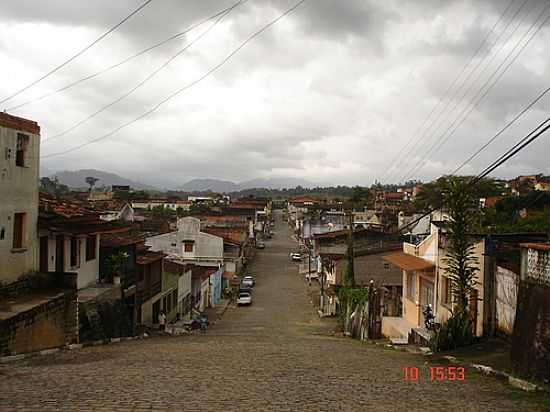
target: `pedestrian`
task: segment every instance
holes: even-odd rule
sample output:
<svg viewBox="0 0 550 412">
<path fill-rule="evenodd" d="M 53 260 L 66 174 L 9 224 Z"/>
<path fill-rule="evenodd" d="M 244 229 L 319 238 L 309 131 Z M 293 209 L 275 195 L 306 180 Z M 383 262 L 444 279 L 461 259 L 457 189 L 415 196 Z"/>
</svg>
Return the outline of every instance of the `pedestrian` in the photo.
<svg viewBox="0 0 550 412">
<path fill-rule="evenodd" d="M 165 310 L 161 310 L 158 316 L 159 325 L 159 329 L 162 333 L 163 332 L 166 330 L 166 315 L 164 311 Z"/>
<path fill-rule="evenodd" d="M 209 319 L 205 316 L 202 316 L 200 320 L 201 332 L 204 333 L 205 333 L 209 323 L 208 320 Z"/>
</svg>

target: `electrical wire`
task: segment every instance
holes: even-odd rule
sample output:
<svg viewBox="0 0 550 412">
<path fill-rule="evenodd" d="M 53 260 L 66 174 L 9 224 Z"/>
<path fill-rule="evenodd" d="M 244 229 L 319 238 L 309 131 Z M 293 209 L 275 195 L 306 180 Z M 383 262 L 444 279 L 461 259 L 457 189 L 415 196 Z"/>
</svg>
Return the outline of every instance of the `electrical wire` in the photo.
<svg viewBox="0 0 550 412">
<path fill-rule="evenodd" d="M 541 136 L 550 129 L 550 117 L 548 117 L 534 129 L 515 144 L 502 155 L 494 161 L 476 176 L 469 181 L 468 186 L 473 186 L 493 171 L 499 167 Z M 437 207 L 433 207 L 419 217 L 415 219 L 398 229 L 399 233 L 400 232 L 414 225 L 427 216 L 444 206 L 443 200 Z"/>
<path fill-rule="evenodd" d="M 47 78 L 62 68 L 66 66 L 102 40 L 107 36 L 118 28 L 152 2 L 154 0 L 146 0 L 145 2 L 119 22 L 74 55 L 45 74 L 12 94 L 0 100 L 0 104 L 4 103 L 12 99 Z"/>
<path fill-rule="evenodd" d="M 451 175 L 455 175 L 459 171 L 467 164 L 476 157 L 492 143 L 505 131 L 524 115 L 528 111 L 550 91 L 550 87 L 547 88 L 541 93 L 527 106 L 521 111 L 509 122 L 498 132 L 481 147 L 452 172 L 451 171 Z"/>
<path fill-rule="evenodd" d="M 199 35 L 181 49 L 179 50 L 161 65 L 147 76 L 135 86 L 117 98 L 76 123 L 70 127 L 61 132 L 44 139 L 43 142 L 47 142 L 64 136 L 116 104 L 128 97 L 149 81 L 165 68 L 173 61 L 212 30 L 219 22 L 233 10 L 233 8 L 218 17 L 213 24 L 209 26 L 206 30 Z"/>
<path fill-rule="evenodd" d="M 468 118 L 471 113 L 488 94 L 515 61 L 544 25 L 550 19 L 550 15 L 543 20 L 535 31 L 531 35 L 527 41 L 521 47 L 518 52 L 514 55 L 515 51 L 522 43 L 525 38 L 537 24 L 539 20 L 544 14 L 550 6 L 549 2 L 543 9 L 536 19 L 529 28 L 516 43 L 513 48 L 495 70 L 484 83 L 473 98 L 474 102 L 470 105 L 465 106 L 453 122 L 434 142 L 418 163 L 403 176 L 403 179 L 413 175 L 422 169 L 431 155 L 440 150 L 440 149 L 464 122 Z M 502 71 L 499 70 L 508 62 Z M 487 88 L 484 92 L 485 86 Z M 511 56 L 512 58 L 508 63 Z"/>
<path fill-rule="evenodd" d="M 230 53 L 219 63 L 213 67 L 196 80 L 177 90 L 162 100 L 150 109 L 130 121 L 125 123 L 111 131 L 101 136 L 63 151 L 42 156 L 40 158 L 49 158 L 70 153 L 97 142 L 105 139 L 113 135 L 119 131 L 140 120 L 146 117 L 154 112 L 165 103 L 172 99 L 186 90 L 192 87 L 208 77 L 220 68 L 226 63 L 243 48 L 256 37 L 264 32 L 283 18 L 291 13 L 307 0 L 300 0 L 276 18 L 271 21 L 245 39 L 241 44 Z"/>
<path fill-rule="evenodd" d="M 138 52 L 114 64 L 66 85 L 53 91 L 44 94 L 40 96 L 26 101 L 8 108 L 6 111 L 10 112 L 40 101 L 44 99 L 68 90 L 80 84 L 99 76 L 123 65 L 128 62 L 138 57 L 164 45 L 183 36 L 207 22 L 214 19 L 238 6 L 239 5 L 248 1 L 249 0 L 240 0 L 232 5 L 192 25 L 183 31 L 175 34 Z"/>
<path fill-rule="evenodd" d="M 402 161 L 407 149 L 411 144 L 415 144 L 420 141 L 444 112 L 454 97 L 450 97 L 450 93 L 459 80 L 481 51 L 484 48 L 490 37 L 508 12 L 515 0 L 511 0 L 486 35 L 478 47 L 456 76 L 443 94 L 443 97 L 438 100 L 420 126 L 416 130 L 408 141 L 401 149 L 398 153 L 390 162 L 390 166 L 379 179 L 381 180 L 390 179 L 394 174 L 394 170 Z M 439 108 L 448 97 L 448 103 L 425 131 L 424 128 L 428 123 L 432 116 Z M 507 28 L 528 0 L 524 0 L 524 2 L 507 23 L 501 34 L 504 33 Z M 456 94 L 464 84 L 466 80 L 464 80 L 454 93 Z M 500 37 L 499 35 L 493 45 L 497 43 Z M 476 66 L 470 73 L 476 70 Z M 418 134 L 423 130 L 422 134 Z"/>
</svg>

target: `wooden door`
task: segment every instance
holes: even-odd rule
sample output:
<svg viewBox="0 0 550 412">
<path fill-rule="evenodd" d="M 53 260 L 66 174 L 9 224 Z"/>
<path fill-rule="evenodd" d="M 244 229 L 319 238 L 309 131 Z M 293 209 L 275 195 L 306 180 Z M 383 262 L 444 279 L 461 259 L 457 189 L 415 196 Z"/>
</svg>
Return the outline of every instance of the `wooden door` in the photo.
<svg viewBox="0 0 550 412">
<path fill-rule="evenodd" d="M 40 236 L 39 253 L 39 271 L 43 273 L 49 272 L 48 271 L 48 263 L 49 259 L 48 248 L 48 237 L 46 236 L 42 236 L 41 238 Z"/>
<path fill-rule="evenodd" d="M 55 268 L 56 272 L 64 272 L 65 267 L 64 263 L 65 259 L 64 246 L 64 238 L 61 234 L 56 237 L 56 261 Z"/>
<path fill-rule="evenodd" d="M 478 291 L 475 289 L 473 289 L 470 294 L 470 300 L 469 304 L 470 308 L 470 314 L 473 325 L 473 333 L 475 337 L 477 334 L 477 328 L 478 306 Z"/>
</svg>

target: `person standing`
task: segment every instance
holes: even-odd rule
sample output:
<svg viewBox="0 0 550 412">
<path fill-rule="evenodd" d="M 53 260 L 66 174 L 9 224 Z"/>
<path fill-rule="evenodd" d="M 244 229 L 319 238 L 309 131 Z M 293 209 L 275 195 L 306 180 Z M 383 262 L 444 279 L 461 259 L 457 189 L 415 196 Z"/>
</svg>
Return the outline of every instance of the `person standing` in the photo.
<svg viewBox="0 0 550 412">
<path fill-rule="evenodd" d="M 165 310 L 161 310 L 158 316 L 159 325 L 159 329 L 162 333 L 163 332 L 166 330 L 166 315 L 164 311 Z"/>
</svg>

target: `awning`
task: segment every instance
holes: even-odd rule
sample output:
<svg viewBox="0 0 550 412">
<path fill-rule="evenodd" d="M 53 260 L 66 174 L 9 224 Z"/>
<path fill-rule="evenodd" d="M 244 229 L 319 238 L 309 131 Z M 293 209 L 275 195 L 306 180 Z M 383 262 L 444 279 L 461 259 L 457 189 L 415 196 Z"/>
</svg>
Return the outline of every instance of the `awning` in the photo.
<svg viewBox="0 0 550 412">
<path fill-rule="evenodd" d="M 398 252 L 383 256 L 383 259 L 406 271 L 410 271 L 423 270 L 435 267 L 435 264 L 432 262 L 418 257 L 413 255 L 402 252 Z"/>
</svg>

